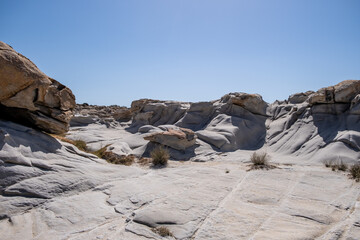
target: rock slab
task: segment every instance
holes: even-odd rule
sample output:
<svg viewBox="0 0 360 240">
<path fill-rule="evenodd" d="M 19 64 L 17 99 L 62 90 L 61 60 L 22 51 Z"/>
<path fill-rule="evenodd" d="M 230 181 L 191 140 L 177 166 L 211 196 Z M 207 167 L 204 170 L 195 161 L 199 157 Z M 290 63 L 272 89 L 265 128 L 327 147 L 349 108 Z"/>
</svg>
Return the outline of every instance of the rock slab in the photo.
<svg viewBox="0 0 360 240">
<path fill-rule="evenodd" d="M 183 128 L 170 128 L 165 131 L 152 133 L 144 138 L 146 140 L 150 140 L 148 141 L 159 143 L 163 145 L 168 146 L 177 150 L 184 150 L 194 145 L 196 141 L 196 136 L 194 132 L 192 130 Z"/>
</svg>

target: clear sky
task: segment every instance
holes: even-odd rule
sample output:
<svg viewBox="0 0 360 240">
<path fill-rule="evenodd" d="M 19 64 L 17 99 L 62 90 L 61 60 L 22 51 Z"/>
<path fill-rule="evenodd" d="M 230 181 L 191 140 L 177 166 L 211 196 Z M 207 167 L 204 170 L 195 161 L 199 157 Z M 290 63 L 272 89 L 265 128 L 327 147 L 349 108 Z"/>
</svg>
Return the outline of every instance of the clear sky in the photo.
<svg viewBox="0 0 360 240">
<path fill-rule="evenodd" d="M 290 94 L 308 90 L 315 90 L 348 79 L 360 79 L 360 0 L 191 0 L 0 0 L 0 40 L 10 44 L 14 49 L 28 57 L 45 73 L 71 88 L 75 95 L 78 103 L 86 102 L 91 104 L 108 105 L 114 104 L 129 106 L 131 101 L 142 98 L 187 101 L 205 101 L 218 99 L 225 94 L 231 92 L 260 93 L 267 102 L 286 99 Z"/>
</svg>

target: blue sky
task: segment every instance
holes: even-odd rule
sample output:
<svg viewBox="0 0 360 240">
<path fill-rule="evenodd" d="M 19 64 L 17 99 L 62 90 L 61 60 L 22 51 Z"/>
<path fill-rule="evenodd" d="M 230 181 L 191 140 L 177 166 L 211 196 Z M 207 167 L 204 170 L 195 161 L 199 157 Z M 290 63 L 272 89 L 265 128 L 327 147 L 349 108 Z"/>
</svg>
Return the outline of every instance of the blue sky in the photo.
<svg viewBox="0 0 360 240">
<path fill-rule="evenodd" d="M 142 98 L 187 101 L 205 101 L 218 99 L 226 93 L 237 92 L 260 93 L 267 102 L 286 99 L 290 94 L 303 91 L 314 90 L 348 79 L 360 79 L 360 0 L 354 0 L 188 0 L 63 0 L 59 1 L 39 0 L 0 0 L 0 40 L 10 44 L 14 49 L 28 57 L 45 73 L 71 88 L 75 95 L 78 103 L 86 102 L 91 104 L 108 105 L 114 104 L 129 106 L 131 101 Z"/>
</svg>

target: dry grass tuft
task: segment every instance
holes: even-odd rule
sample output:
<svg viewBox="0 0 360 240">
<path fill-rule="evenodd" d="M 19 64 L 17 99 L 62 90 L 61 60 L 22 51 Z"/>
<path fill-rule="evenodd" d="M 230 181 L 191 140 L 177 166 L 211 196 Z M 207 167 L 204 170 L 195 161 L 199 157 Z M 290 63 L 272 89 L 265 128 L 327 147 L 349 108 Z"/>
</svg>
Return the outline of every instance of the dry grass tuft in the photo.
<svg viewBox="0 0 360 240">
<path fill-rule="evenodd" d="M 355 179 L 358 183 L 360 180 L 360 164 L 358 163 L 350 167 L 350 174 L 351 178 Z"/>
<path fill-rule="evenodd" d="M 135 160 L 135 156 L 131 154 L 132 155 L 125 156 L 121 156 L 110 151 L 105 151 L 102 158 L 106 160 L 108 162 L 114 164 L 124 165 L 128 166 L 132 165 Z"/>
<path fill-rule="evenodd" d="M 66 142 L 72 144 L 78 148 L 79 150 L 96 155 L 97 157 L 105 160 L 110 163 L 115 164 L 119 164 L 129 166 L 135 161 L 135 156 L 131 155 L 125 156 L 121 156 L 114 153 L 110 151 L 107 151 L 107 147 L 111 145 L 110 144 L 103 147 L 95 151 L 90 151 L 88 150 L 86 142 L 82 140 L 71 140 L 67 138 L 64 136 L 52 134 L 50 135 L 64 142 Z"/>
<path fill-rule="evenodd" d="M 74 145 L 80 150 L 86 152 L 87 150 L 87 145 L 85 141 L 81 140 L 75 140 L 74 142 L 73 140 L 73 145 Z"/>
<path fill-rule="evenodd" d="M 128 166 L 132 165 L 135 160 L 135 156 L 132 155 L 124 156 L 119 155 L 110 151 L 107 151 L 107 148 L 110 144 L 103 147 L 96 151 L 92 152 L 91 153 L 102 159 L 103 159 L 110 163 L 115 164 L 124 165 Z"/>
<path fill-rule="evenodd" d="M 349 168 L 348 167 L 345 163 L 344 164 L 342 160 L 339 160 L 339 161 L 335 163 L 334 161 L 330 161 L 328 160 L 324 162 L 324 164 L 327 168 L 331 168 L 333 172 L 334 171 L 337 171 L 335 170 L 341 171 L 345 171 Z"/>
<path fill-rule="evenodd" d="M 251 161 L 254 166 L 268 165 L 269 156 L 266 152 L 260 153 L 258 153 L 254 152 L 250 158 Z"/>
<path fill-rule="evenodd" d="M 137 163 L 142 166 L 144 166 L 149 165 L 152 161 L 152 159 L 150 158 L 145 157 L 141 157 L 141 158 L 137 160 Z"/>
<path fill-rule="evenodd" d="M 107 149 L 107 147 L 110 145 L 105 145 L 107 146 L 102 147 L 99 149 L 95 151 L 90 152 L 88 152 L 93 154 L 95 155 L 99 158 L 105 159 L 104 158 L 105 153 Z"/>
<path fill-rule="evenodd" d="M 160 146 L 160 147 L 155 148 L 150 154 L 152 159 L 152 164 L 155 166 L 166 166 L 170 157 L 168 150 Z"/>
<path fill-rule="evenodd" d="M 265 152 L 259 153 L 255 152 L 251 155 L 250 160 L 252 164 L 251 167 L 248 171 L 251 170 L 261 169 L 265 169 L 267 170 L 275 168 L 276 167 L 270 164 L 269 163 L 270 156 Z"/>
<path fill-rule="evenodd" d="M 85 141 L 79 139 L 77 140 L 72 140 L 65 137 L 65 135 L 50 134 L 50 136 L 51 136 L 61 141 L 69 143 L 77 147 L 78 149 L 82 151 L 87 152 L 87 145 Z"/>
<path fill-rule="evenodd" d="M 173 236 L 173 235 L 170 230 L 166 227 L 165 226 L 161 226 L 159 227 L 153 228 L 152 231 L 157 234 L 163 237 L 172 236 Z"/>
</svg>

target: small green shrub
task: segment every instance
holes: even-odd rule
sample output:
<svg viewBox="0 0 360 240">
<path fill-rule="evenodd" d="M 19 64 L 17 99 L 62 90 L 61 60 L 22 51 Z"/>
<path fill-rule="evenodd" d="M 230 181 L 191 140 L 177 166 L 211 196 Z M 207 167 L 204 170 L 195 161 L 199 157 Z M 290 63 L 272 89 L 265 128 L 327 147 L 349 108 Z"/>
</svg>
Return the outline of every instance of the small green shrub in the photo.
<svg viewBox="0 0 360 240">
<path fill-rule="evenodd" d="M 158 234 L 163 237 L 172 236 L 173 236 L 173 235 L 170 230 L 166 227 L 162 226 L 154 228 L 151 230 L 156 233 L 157 234 Z"/>
<path fill-rule="evenodd" d="M 160 146 L 160 147 L 155 148 L 150 154 L 152 159 L 152 164 L 155 166 L 166 166 L 169 158 L 170 156 L 168 150 Z"/>
<path fill-rule="evenodd" d="M 356 164 L 352 166 L 351 166 L 350 170 L 350 174 L 352 178 L 356 180 L 358 183 L 360 180 L 360 164 L 358 164 L 360 163 Z"/>
</svg>

